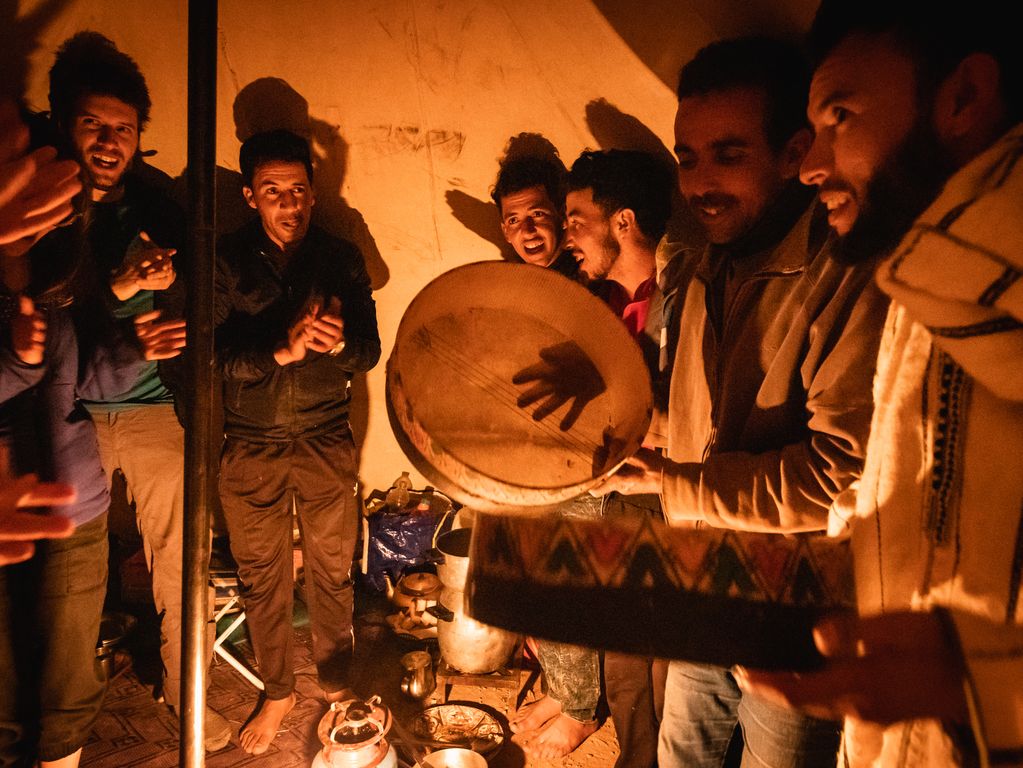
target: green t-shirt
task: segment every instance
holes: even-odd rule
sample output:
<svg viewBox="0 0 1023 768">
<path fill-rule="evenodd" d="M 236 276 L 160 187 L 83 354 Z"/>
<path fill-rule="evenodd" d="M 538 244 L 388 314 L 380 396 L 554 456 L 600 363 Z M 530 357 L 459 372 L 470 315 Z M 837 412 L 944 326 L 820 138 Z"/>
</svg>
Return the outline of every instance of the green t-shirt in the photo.
<svg viewBox="0 0 1023 768">
<path fill-rule="evenodd" d="M 173 404 L 173 395 L 160 379 L 157 361 L 151 361 L 144 365 L 139 376 L 131 388 L 114 400 L 101 402 L 93 401 L 83 401 L 89 412 L 108 412 L 122 410 L 148 404 Z M 112 312 L 116 319 L 125 319 L 152 310 L 154 306 L 153 291 L 141 290 L 128 300 L 118 303 Z"/>
</svg>

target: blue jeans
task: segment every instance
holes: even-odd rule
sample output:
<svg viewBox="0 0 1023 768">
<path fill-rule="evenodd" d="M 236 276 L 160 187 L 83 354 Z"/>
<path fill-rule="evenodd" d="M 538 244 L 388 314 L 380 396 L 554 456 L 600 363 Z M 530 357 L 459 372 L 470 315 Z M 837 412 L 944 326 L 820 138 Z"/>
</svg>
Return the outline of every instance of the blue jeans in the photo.
<svg viewBox="0 0 1023 768">
<path fill-rule="evenodd" d="M 724 765 L 737 724 L 742 742 L 741 768 L 832 768 L 836 766 L 841 724 L 809 717 L 751 696 L 743 696 L 727 668 L 675 661 L 669 665 L 658 748 L 658 764 L 660 768 L 719 768 Z"/>
</svg>

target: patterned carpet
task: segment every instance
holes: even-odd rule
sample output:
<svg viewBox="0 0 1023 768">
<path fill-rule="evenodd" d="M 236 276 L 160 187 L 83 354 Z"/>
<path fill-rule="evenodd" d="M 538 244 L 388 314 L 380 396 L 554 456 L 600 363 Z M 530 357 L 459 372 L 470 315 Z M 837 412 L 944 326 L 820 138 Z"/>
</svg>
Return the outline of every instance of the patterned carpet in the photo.
<svg viewBox="0 0 1023 768">
<path fill-rule="evenodd" d="M 130 608 L 139 622 L 118 654 L 119 670 L 110 681 L 104 708 L 85 747 L 82 768 L 172 768 L 178 765 L 178 720 L 164 704 L 154 699 L 153 687 L 159 678 L 158 628 L 151 604 Z M 294 619 L 295 633 L 296 706 L 282 723 L 282 729 L 266 754 L 257 757 L 246 754 L 237 743 L 238 732 L 251 715 L 258 699 L 258 691 L 228 664 L 220 660 L 210 666 L 207 704 L 230 721 L 234 733 L 229 747 L 205 757 L 209 768 L 249 767 L 308 768 L 320 746 L 314 729 L 326 710 L 312 660 L 311 635 L 303 602 L 296 598 Z M 425 647 L 421 644 L 396 637 L 384 620 L 393 609 L 385 598 L 356 590 L 356 661 L 354 671 L 354 689 L 366 697 L 378 693 L 400 723 L 409 724 L 421 705 L 398 694 L 402 671 L 398 659 L 408 651 Z M 571 755 L 561 760 L 543 761 L 527 760 L 519 746 L 509 741 L 491 761 L 491 768 L 611 768 L 617 756 L 617 744 L 610 720 Z M 455 684 L 448 698 L 485 704 L 505 717 L 515 708 L 515 690 Z M 235 633 L 235 652 L 252 664 L 251 650 L 242 630 Z M 148 584 L 132 585 L 137 576 L 127 575 L 122 593 L 148 597 Z M 429 703 L 441 700 L 439 688 Z M 144 566 L 137 578 L 146 576 Z"/>
<path fill-rule="evenodd" d="M 142 616 L 128 644 L 130 653 L 121 654 L 128 666 L 111 680 L 103 710 L 84 751 L 82 768 L 172 768 L 178 765 L 178 722 L 165 705 L 153 699 L 153 682 L 157 679 L 158 657 L 154 616 Z M 237 744 L 238 731 L 251 714 L 257 700 L 257 691 L 225 662 L 212 664 L 209 676 L 208 704 L 230 720 L 234 733 L 230 746 L 205 758 L 209 768 L 244 766 L 272 768 L 309 767 L 318 749 L 315 727 L 325 710 L 311 657 L 311 637 L 303 605 L 296 601 L 295 630 L 296 707 L 283 721 L 282 730 L 266 754 L 257 757 L 246 754 Z M 420 706 L 398 694 L 401 671 L 398 661 L 403 653 L 423 646 L 397 638 L 383 622 L 390 609 L 383 599 L 361 597 L 356 606 L 357 651 L 355 689 L 364 695 L 379 694 L 398 720 L 407 724 Z M 609 720 L 573 754 L 561 760 L 527 760 L 519 746 L 510 742 L 491 761 L 491 768 L 612 768 L 618 751 L 613 726 Z M 455 685 L 449 699 L 480 702 L 506 716 L 515 706 L 514 690 Z M 252 662 L 248 644 L 240 633 L 235 648 L 242 657 Z"/>
<path fill-rule="evenodd" d="M 110 683 L 104 709 L 84 750 L 83 765 L 92 768 L 112 768 L 124 766 L 171 767 L 178 765 L 178 721 L 166 706 L 154 699 L 152 688 L 156 649 L 148 639 L 152 626 L 144 619 L 138 627 L 132 649 L 136 664 L 116 676 Z M 222 661 L 211 666 L 207 695 L 208 705 L 231 721 L 235 734 L 229 747 L 207 757 L 207 765 L 213 767 L 240 766 L 309 766 L 317 750 L 315 726 L 326 709 L 316 678 L 311 652 L 311 637 L 303 607 L 299 602 L 296 606 L 295 666 L 297 681 L 297 705 L 282 724 L 282 731 L 266 754 L 256 757 L 247 754 L 237 745 L 237 733 L 252 713 L 259 693 L 231 667 Z M 366 651 L 358 666 L 356 689 L 368 693 L 397 689 L 400 673 L 395 654 L 403 653 L 401 642 L 376 622 L 381 610 L 367 610 L 360 615 L 358 647 Z M 252 662 L 248 644 L 243 640 L 234 647 L 240 655 Z M 397 710 L 407 709 L 403 701 L 387 702 Z"/>
</svg>

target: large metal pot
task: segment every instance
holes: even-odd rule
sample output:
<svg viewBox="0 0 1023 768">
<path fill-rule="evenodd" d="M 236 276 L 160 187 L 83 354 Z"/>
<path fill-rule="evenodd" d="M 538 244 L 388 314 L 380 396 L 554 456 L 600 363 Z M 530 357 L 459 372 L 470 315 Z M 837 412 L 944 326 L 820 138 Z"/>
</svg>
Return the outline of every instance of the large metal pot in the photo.
<svg viewBox="0 0 1023 768">
<path fill-rule="evenodd" d="M 445 533 L 438 538 L 434 558 L 437 562 L 438 575 L 444 587 L 437 604 L 427 610 L 438 618 L 438 642 L 442 658 L 451 667 L 467 674 L 482 674 L 494 672 L 506 663 L 517 642 L 517 634 L 478 622 L 466 614 L 464 593 L 469 565 L 470 528 L 461 528 Z"/>
</svg>

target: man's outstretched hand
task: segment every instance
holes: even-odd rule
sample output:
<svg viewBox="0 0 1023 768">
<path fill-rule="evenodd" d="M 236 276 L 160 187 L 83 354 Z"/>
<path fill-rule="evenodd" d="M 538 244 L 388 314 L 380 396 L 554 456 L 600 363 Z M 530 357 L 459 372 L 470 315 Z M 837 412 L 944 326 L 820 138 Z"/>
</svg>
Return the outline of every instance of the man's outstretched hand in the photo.
<svg viewBox="0 0 1023 768">
<path fill-rule="evenodd" d="M 74 532 L 74 523 L 64 516 L 31 513 L 23 510 L 36 507 L 66 506 L 75 502 L 76 494 L 74 487 L 61 483 L 40 483 L 35 475 L 26 475 L 15 479 L 0 481 L 0 567 L 29 559 L 34 553 L 34 541 L 43 538 L 66 538 Z"/>
<path fill-rule="evenodd" d="M 950 642 L 949 631 L 937 613 L 903 611 L 873 617 L 837 616 L 822 620 L 814 630 L 814 641 L 828 661 L 822 670 L 814 672 L 771 672 L 738 668 L 733 670 L 738 685 L 745 692 L 820 718 L 839 720 L 846 717 L 883 724 L 912 719 L 925 718 L 964 722 L 967 717 L 961 658 Z"/>
<path fill-rule="evenodd" d="M 73 213 L 73 198 L 82 188 L 78 178 L 79 166 L 72 160 L 58 159 L 56 149 L 45 146 L 29 153 L 29 131 L 22 121 L 15 102 L 4 98 L 0 102 L 0 245 L 7 255 L 21 255 L 40 237 Z"/>
<path fill-rule="evenodd" d="M 606 384 L 589 357 L 575 342 L 568 341 L 540 350 L 540 361 L 517 372 L 512 379 L 513 384 L 520 385 L 533 384 L 518 396 L 517 405 L 525 409 L 539 402 L 531 418 L 539 422 L 571 400 L 571 405 L 559 425 L 562 432 L 571 429 L 581 415 L 587 404 L 606 391 Z"/>
</svg>

